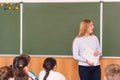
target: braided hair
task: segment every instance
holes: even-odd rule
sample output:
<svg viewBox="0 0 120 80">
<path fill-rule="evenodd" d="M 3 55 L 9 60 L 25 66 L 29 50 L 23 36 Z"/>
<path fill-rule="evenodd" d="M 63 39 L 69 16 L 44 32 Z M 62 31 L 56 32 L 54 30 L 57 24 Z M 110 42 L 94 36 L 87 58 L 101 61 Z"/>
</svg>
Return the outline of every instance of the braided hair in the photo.
<svg viewBox="0 0 120 80">
<path fill-rule="evenodd" d="M 46 80 L 49 74 L 50 70 L 53 70 L 56 64 L 56 60 L 54 58 L 50 57 L 46 58 L 43 64 L 43 67 L 46 71 L 46 73 L 43 79 L 44 80 Z"/>
</svg>

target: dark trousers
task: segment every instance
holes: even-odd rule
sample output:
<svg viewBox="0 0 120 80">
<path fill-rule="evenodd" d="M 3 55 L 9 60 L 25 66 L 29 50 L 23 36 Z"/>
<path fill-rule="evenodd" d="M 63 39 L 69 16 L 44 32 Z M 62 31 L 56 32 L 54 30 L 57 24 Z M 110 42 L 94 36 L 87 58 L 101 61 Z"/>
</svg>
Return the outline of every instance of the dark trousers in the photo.
<svg viewBox="0 0 120 80">
<path fill-rule="evenodd" d="M 80 66 L 80 64 L 78 68 L 80 69 L 78 69 L 79 71 L 80 80 L 101 80 L 101 71 L 100 66 Z"/>
</svg>

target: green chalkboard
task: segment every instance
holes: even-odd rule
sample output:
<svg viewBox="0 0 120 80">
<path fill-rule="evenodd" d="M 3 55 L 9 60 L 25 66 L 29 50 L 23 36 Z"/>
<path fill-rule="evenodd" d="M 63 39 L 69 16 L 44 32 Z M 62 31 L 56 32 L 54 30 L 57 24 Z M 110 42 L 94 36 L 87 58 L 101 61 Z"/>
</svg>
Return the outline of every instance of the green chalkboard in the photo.
<svg viewBox="0 0 120 80">
<path fill-rule="evenodd" d="M 12 8 L 11 10 L 7 10 L 8 6 L 4 6 L 9 4 L 5 3 L 2 3 L 5 5 L 1 6 L 0 7 L 0 54 L 19 54 L 20 50 L 19 52 L 19 46 L 20 40 L 19 42 L 20 38 L 19 39 L 20 31 L 20 12 L 19 8 L 18 10 L 12 9 L 16 7 L 13 7 L 14 4 L 12 4 Z"/>
<path fill-rule="evenodd" d="M 100 28 L 100 3 L 95 3 L 96 2 L 92 3 L 24 3 L 23 16 L 23 51 L 24 53 L 28 53 L 33 55 L 37 54 L 38 55 L 72 55 L 72 43 L 75 37 L 78 33 L 79 29 L 79 24 L 82 19 L 88 18 L 93 20 L 95 27 L 95 33 L 99 38 Z"/>
<path fill-rule="evenodd" d="M 95 28 L 95 33 L 98 37 L 99 39 L 100 31 L 100 3 L 96 2 L 90 2 L 88 3 L 23 3 L 23 34 L 23 53 L 27 53 L 33 55 L 72 55 L 72 43 L 79 30 L 79 24 L 82 19 L 88 18 L 92 20 L 93 20 Z M 103 52 L 103 56 L 119 56 L 120 51 L 119 46 L 120 48 L 120 41 L 119 43 L 120 35 L 119 37 L 120 31 L 120 27 L 119 29 L 120 21 L 120 10 L 119 12 L 120 7 L 120 3 L 118 2 L 103 2 L 103 38 L 102 36 L 103 42 L 102 40 L 103 49 L 102 47 Z M 19 54 L 20 50 L 20 9 L 16 10 L 13 8 L 10 10 L 5 10 L 3 6 L 0 6 L 0 54 Z M 5 3 L 3 4 L 8 4 L 6 3 Z"/>
<path fill-rule="evenodd" d="M 103 25 L 103 55 L 106 56 L 117 56 L 115 57 L 120 56 L 120 4 L 119 2 L 115 2 L 109 3 L 111 2 L 108 2 L 104 3 L 103 13 L 104 11 L 103 16 L 103 22 L 104 20 Z"/>
</svg>

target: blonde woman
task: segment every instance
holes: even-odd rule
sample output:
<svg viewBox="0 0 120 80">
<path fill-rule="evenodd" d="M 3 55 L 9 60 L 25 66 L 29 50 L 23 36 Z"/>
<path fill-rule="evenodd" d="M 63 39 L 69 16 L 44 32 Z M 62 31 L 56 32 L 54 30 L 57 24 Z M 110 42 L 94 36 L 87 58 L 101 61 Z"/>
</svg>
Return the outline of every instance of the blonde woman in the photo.
<svg viewBox="0 0 120 80">
<path fill-rule="evenodd" d="M 101 70 L 100 68 L 99 57 L 102 56 L 102 51 L 99 45 L 99 42 L 97 36 L 93 34 L 94 26 L 93 21 L 92 21 L 88 19 L 85 19 L 81 21 L 80 24 L 80 29 L 78 34 L 76 38 L 74 39 L 73 44 L 73 58 L 76 60 L 78 60 L 78 69 L 79 67 L 78 71 L 79 69 L 78 73 L 79 71 L 80 80 L 100 80 L 101 78 L 100 79 L 101 75 Z M 85 53 L 88 48 L 91 49 L 87 51 L 88 53 L 94 57 L 96 57 L 99 59 L 97 59 L 95 64 L 95 62 L 90 60 L 88 55 L 88 58 L 84 57 L 86 56 Z M 90 54 L 90 50 L 94 53 L 92 54 L 91 52 Z"/>
</svg>

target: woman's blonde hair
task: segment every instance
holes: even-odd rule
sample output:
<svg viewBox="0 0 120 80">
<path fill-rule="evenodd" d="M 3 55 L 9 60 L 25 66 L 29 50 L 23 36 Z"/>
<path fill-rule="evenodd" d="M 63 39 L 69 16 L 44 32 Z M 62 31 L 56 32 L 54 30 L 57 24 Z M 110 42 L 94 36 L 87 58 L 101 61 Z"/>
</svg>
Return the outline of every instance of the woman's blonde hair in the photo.
<svg viewBox="0 0 120 80">
<path fill-rule="evenodd" d="M 77 36 L 77 37 L 81 37 L 85 35 L 86 32 L 88 27 L 89 27 L 89 25 L 92 21 L 89 19 L 85 19 L 80 22 L 80 27 L 79 32 Z M 90 35 L 92 35 L 91 33 Z"/>
</svg>

